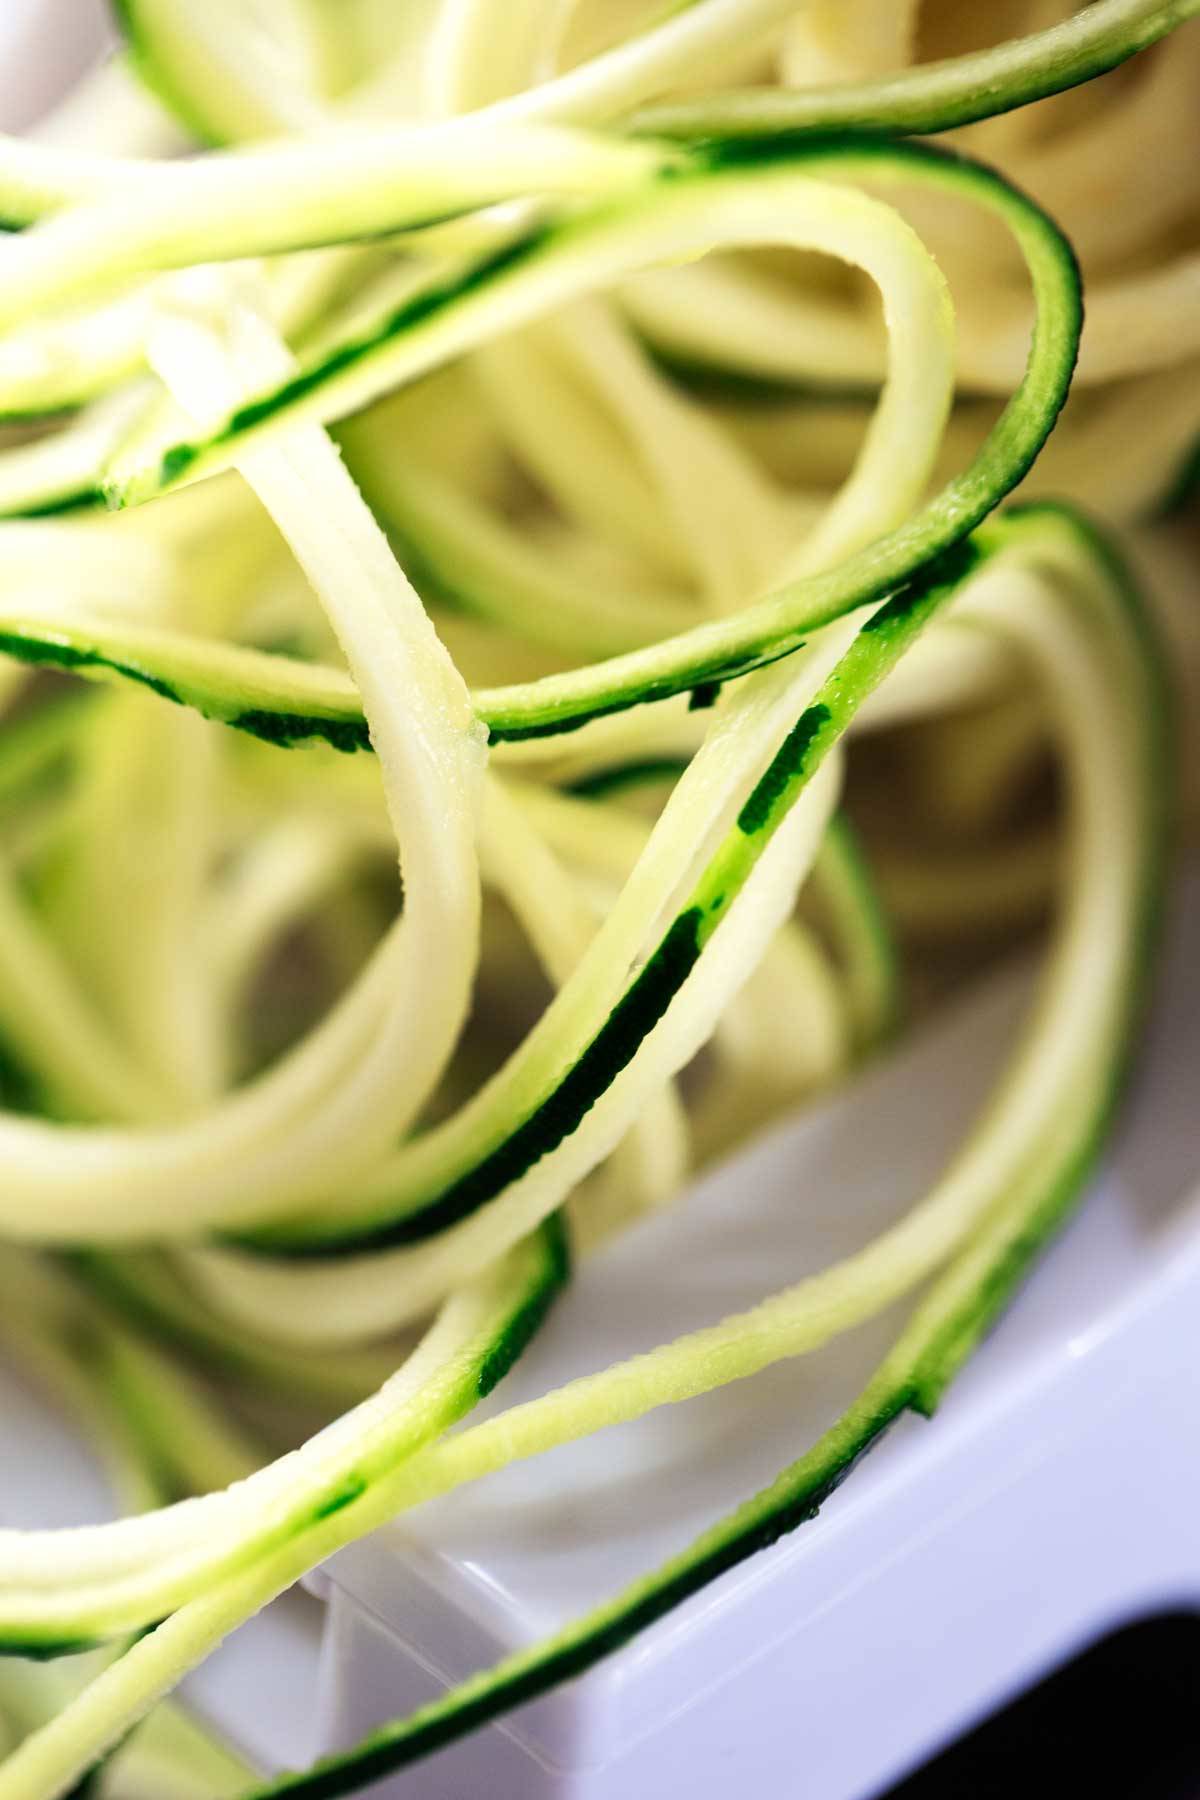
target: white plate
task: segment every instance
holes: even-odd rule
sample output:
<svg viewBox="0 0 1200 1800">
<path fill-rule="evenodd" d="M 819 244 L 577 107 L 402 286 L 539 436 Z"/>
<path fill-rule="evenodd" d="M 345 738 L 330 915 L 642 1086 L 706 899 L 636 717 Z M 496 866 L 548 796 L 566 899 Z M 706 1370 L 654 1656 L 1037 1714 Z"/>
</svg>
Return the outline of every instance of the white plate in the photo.
<svg viewBox="0 0 1200 1800">
<path fill-rule="evenodd" d="M 104 0 L 0 0 L 0 130 L 23 133 L 100 57 L 113 40 L 110 11 Z"/>
<path fill-rule="evenodd" d="M 1200 1403 L 1200 1220 L 1195 1209 L 1197 1068 L 1200 1064 L 1200 877 L 1181 890 L 1159 1003 L 1116 1143 L 1080 1214 L 955 1386 L 933 1425 L 905 1419 L 810 1525 L 723 1579 L 593 1672 L 379 1790 L 400 1800 L 486 1795 L 488 1800 L 658 1800 L 670 1791 L 723 1800 L 737 1788 L 792 1795 L 802 1767 L 804 1800 L 862 1800 L 1089 1637 L 1143 1610 L 1200 1602 L 1200 1456 L 1189 1423 Z M 617 1592 L 761 1486 L 830 1424 L 877 1358 L 892 1322 L 884 1320 L 808 1359 L 505 1471 L 341 1553 L 323 1577 L 334 1611 L 324 1702 L 329 1741 L 346 1742 Z M 660 1216 L 586 1267 L 498 1397 L 504 1406 L 738 1307 L 854 1247 L 919 1196 L 967 1125 L 1006 1052 L 1029 990 L 1028 977 L 1006 976 L 830 1104 L 776 1133 L 700 1185 L 676 1216 Z"/>
</svg>

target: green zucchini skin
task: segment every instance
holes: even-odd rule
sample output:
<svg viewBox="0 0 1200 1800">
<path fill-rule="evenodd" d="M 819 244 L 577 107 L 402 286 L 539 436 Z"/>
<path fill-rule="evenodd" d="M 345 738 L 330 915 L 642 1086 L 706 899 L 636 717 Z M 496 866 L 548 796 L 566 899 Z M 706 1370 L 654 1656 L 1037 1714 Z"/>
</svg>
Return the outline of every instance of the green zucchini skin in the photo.
<svg viewBox="0 0 1200 1800">
<path fill-rule="evenodd" d="M 905 1011 L 905 991 L 899 949 L 885 905 L 874 879 L 865 847 L 844 809 L 833 817 L 812 872 L 813 891 L 838 957 L 844 965 L 854 1053 L 862 1061 L 886 1046 L 899 1031 Z"/>
<path fill-rule="evenodd" d="M 1200 436 L 1198 436 L 1183 456 L 1168 491 L 1161 501 L 1157 510 L 1163 516 L 1169 516 L 1185 508 L 1200 492 Z"/>
<path fill-rule="evenodd" d="M 448 1228 L 479 1210 L 571 1134 L 665 1013 L 798 794 L 845 731 L 859 706 L 986 554 L 972 539 L 932 562 L 923 587 L 913 582 L 869 619 L 811 707 L 799 719 L 744 804 L 738 820 L 658 946 L 578 1060 L 539 1105 L 483 1156 L 437 1193 L 395 1209 L 391 1215 L 357 1223 L 308 1221 L 290 1229 L 282 1224 L 229 1239 L 251 1253 L 293 1259 L 342 1257 L 412 1244 Z"/>
<path fill-rule="evenodd" d="M 1099 0 L 1064 24 L 997 47 L 870 82 L 776 94 L 756 92 L 643 109 L 626 126 L 633 136 L 699 148 L 740 140 L 805 139 L 844 126 L 905 134 L 933 134 L 1055 94 L 1105 72 L 1161 39 L 1200 10 L 1200 0 Z M 281 124 L 250 90 L 241 91 L 235 78 L 205 70 L 204 46 L 194 55 L 159 0 L 113 0 L 132 64 L 146 84 L 203 145 L 220 145 L 278 133 Z M 0 206 L 5 228 L 20 229 L 76 198 L 69 182 L 57 200 L 31 200 L 19 178 L 15 190 Z M 14 416 L 30 417 L 72 406 L 112 386 L 118 375 L 109 371 L 91 390 L 48 392 L 45 405 L 30 404 Z M 140 366 L 136 351 L 127 373 Z"/>
<path fill-rule="evenodd" d="M 537 1234 L 541 1255 L 540 1270 L 479 1362 L 475 1378 L 475 1398 L 481 1400 L 491 1393 L 515 1364 L 536 1335 L 555 1301 L 568 1284 L 571 1276 L 571 1252 L 567 1227 L 561 1215 L 556 1213 L 545 1222 Z"/>
<path fill-rule="evenodd" d="M 339 1512 L 348 1512 L 375 1489 L 400 1462 L 464 1416 L 499 1384 L 532 1340 L 571 1277 L 570 1245 L 564 1220 L 556 1213 L 543 1222 L 515 1251 L 505 1289 L 492 1320 L 454 1378 L 453 1385 L 435 1413 L 420 1415 L 382 1455 L 377 1446 L 359 1444 L 352 1454 L 364 1457 L 365 1466 L 345 1466 L 331 1471 L 324 1490 L 278 1534 L 277 1543 L 303 1541 L 306 1532 Z M 88 1650 L 130 1631 L 155 1629 L 139 1612 L 136 1619 L 111 1616 L 111 1608 L 80 1609 L 71 1623 L 51 1628 L 45 1619 L 0 1598 L 5 1623 L 0 1628 L 0 1655 L 47 1660 Z"/>
<path fill-rule="evenodd" d="M 966 1358 L 1002 1313 L 1040 1253 L 1066 1220 L 1095 1165 L 1126 1077 L 1135 1022 L 1145 1002 L 1158 934 L 1167 863 L 1170 780 L 1169 695 L 1150 626 L 1114 550 L 1084 518 L 1063 507 L 1041 504 L 1012 509 L 1003 522 L 1010 542 L 1036 548 L 1039 538 L 1067 538 L 1103 569 L 1115 598 L 1112 621 L 1136 655 L 1143 685 L 1129 767 L 1142 828 L 1138 872 L 1118 1014 L 1102 1071 L 1089 1092 L 1087 1110 L 1070 1142 L 1046 1159 L 1017 1213 L 984 1230 L 981 1242 L 964 1250 L 938 1280 L 862 1393 L 832 1428 L 767 1487 L 705 1533 L 662 1568 L 543 1644 L 506 1659 L 405 1719 L 378 1730 L 354 1749 L 256 1789 L 250 1800 L 335 1800 L 429 1754 L 502 1713 L 582 1673 L 721 1575 L 812 1518 L 897 1418 L 910 1411 L 929 1417 Z"/>
<path fill-rule="evenodd" d="M 870 126 L 903 133 L 934 134 L 1020 108 L 1105 74 L 1163 38 L 1200 12 L 1200 0 L 1101 0 L 1062 25 L 983 51 L 909 69 L 883 79 L 803 89 L 733 92 L 718 97 L 649 106 L 639 110 L 629 123 L 633 132 L 697 142 L 767 135 L 799 136 L 837 124 Z"/>
<path fill-rule="evenodd" d="M 172 70 L 154 31 L 153 7 L 146 7 L 138 0 L 110 0 L 114 21 L 122 36 L 134 69 L 144 85 L 201 144 L 208 147 L 218 147 L 230 141 L 226 134 L 217 126 L 185 79 L 179 80 L 179 71 Z"/>
<path fill-rule="evenodd" d="M 384 1727 L 352 1750 L 253 1791 L 245 1800 L 336 1800 L 417 1761 L 501 1714 L 588 1670 L 714 1580 L 813 1517 L 904 1409 L 904 1398 L 865 1396 L 808 1454 L 747 1505 L 699 1539 L 687 1552 L 589 1617 L 586 1629 L 567 1630 L 549 1646 L 515 1656 L 395 1725 Z"/>
<path fill-rule="evenodd" d="M 171 671 L 172 647 L 161 638 L 157 647 L 106 621 L 83 622 L 66 617 L 51 622 L 32 618 L 0 621 L 0 653 L 31 666 L 53 668 L 85 679 L 130 681 L 175 704 L 191 707 L 206 718 L 280 748 L 319 741 L 346 755 L 373 749 L 360 703 L 340 671 L 300 663 L 274 652 L 240 651 L 232 657 L 210 641 L 181 639 L 186 655 L 197 651 L 202 661 L 186 674 Z M 477 712 L 493 743 L 549 737 L 576 731 L 596 719 L 689 690 L 693 676 L 627 689 L 608 702 L 555 718 L 513 722 L 492 702 L 504 689 L 477 694 Z M 716 684 L 760 669 L 805 645 L 801 637 L 776 654 L 710 665 L 706 675 Z M 310 675 L 323 679 L 329 691 L 320 708 L 304 706 L 295 678 Z M 248 691 L 239 664 L 250 666 L 256 679 Z"/>
<path fill-rule="evenodd" d="M 207 718 L 281 748 L 318 740 L 345 754 L 371 750 L 369 732 L 357 695 L 342 672 L 299 663 L 286 656 L 251 650 L 230 651 L 219 643 L 158 632 L 143 633 L 100 619 L 85 621 L 64 615 L 53 619 L 6 616 L 0 608 L 0 652 L 30 666 L 51 668 L 90 680 L 131 682 L 170 702 L 191 708 Z M 323 689 L 318 707 L 304 691 L 304 685 Z"/>
<path fill-rule="evenodd" d="M 754 91 L 689 102 L 657 104 L 641 108 L 628 123 L 633 132 L 692 141 L 784 131 L 796 134 L 834 124 L 865 125 L 907 133 L 933 134 L 1017 108 L 1101 76 L 1166 36 L 1200 10 L 1200 0 L 1101 0 L 1067 25 L 983 52 L 873 81 L 769 95 Z M 153 0 L 112 0 L 113 12 L 141 80 L 203 144 L 216 145 L 231 142 L 248 123 L 234 111 L 222 119 L 220 97 L 206 94 L 158 19 Z"/>
<path fill-rule="evenodd" d="M 278 135 L 285 126 L 272 110 L 262 105 L 240 79 L 234 67 L 206 69 L 205 44 L 189 43 L 158 0 L 111 0 L 111 9 L 133 68 L 143 84 L 202 147 L 219 148 Z M 220 12 L 219 3 L 206 10 Z M 234 11 L 245 10 L 235 2 Z"/>
<path fill-rule="evenodd" d="M 1096 1155 L 1124 1074 L 1114 1051 L 1088 1127 L 1045 1184 L 1017 1230 L 995 1246 L 973 1285 L 937 1289 L 860 1400 L 806 1456 L 673 1563 L 543 1650 L 531 1652 L 324 1768 L 259 1791 L 332 1796 L 411 1761 L 504 1709 L 588 1667 L 718 1575 L 811 1517 L 896 1417 L 908 1409 L 928 1414 L 1068 1210 Z M 909 529 L 904 555 L 877 583 L 846 590 L 788 632 L 755 642 L 747 635 L 734 651 L 638 673 L 634 665 L 602 667 L 590 695 L 488 696 L 480 708 L 495 738 L 521 739 L 577 729 L 591 718 L 683 691 L 698 693 L 795 651 L 805 639 L 794 635 L 867 601 L 888 599 L 861 639 L 881 633 L 879 677 L 991 544 L 985 527 L 978 544 L 970 535 L 1028 467 L 1054 422 L 1078 338 L 1078 281 L 1073 309 L 1066 303 L 1056 315 L 1058 374 L 1045 378 L 1021 429 L 1010 430 L 1001 464 L 938 528 Z M 316 1247 L 296 1244 L 296 1255 L 322 1255 L 417 1239 L 482 1205 L 506 1181 L 504 1153 L 518 1173 L 568 1134 L 626 1061 L 686 978 L 722 915 L 713 880 L 706 901 L 681 912 L 647 969 L 558 1091 L 478 1168 L 421 1211 L 378 1228 L 402 1234 Z M 348 753 L 370 747 L 364 720 L 352 701 L 325 714 L 272 703 L 232 707 L 227 694 L 190 690 L 149 665 L 15 630 L 0 646 L 26 660 L 134 680 L 176 703 L 195 705 L 232 726 L 283 745 L 319 737 Z M 815 129 L 796 118 L 757 123 L 674 127 L 702 147 L 690 179 L 813 156 L 900 159 L 910 178 L 928 152 L 854 134 L 828 135 L 829 111 Z M 846 723 L 832 696 L 807 711 L 744 807 L 727 860 L 756 853 Z M 1104 0 L 1095 13 L 1124 14 L 1128 30 L 1084 62 L 1046 64 L 1039 87 L 1012 88 L 987 110 L 1003 110 L 1101 72 L 1200 10 L 1200 0 L 1155 6 Z M 274 422 L 323 383 L 332 391 L 354 360 L 337 352 L 295 394 L 283 389 L 259 415 L 244 408 L 219 439 L 169 450 L 160 471 L 161 488 L 217 465 L 233 441 Z M 557 1242 L 545 1284 L 529 1294 L 479 1366 L 476 1391 L 486 1394 L 519 1355 L 567 1274 L 565 1242 Z M 1163 838 L 1160 786 L 1157 810 L 1147 801 L 1147 876 L 1140 935 L 1146 959 L 1153 942 Z M 878 122 L 905 130 L 939 130 L 979 115 L 925 94 Z M 472 273 L 471 284 L 504 279 L 554 247 L 551 231 Z M 74 1653 L 95 1640 L 65 1639 L 0 1647 L 1 1653 L 40 1657 Z M 352 1505 L 363 1490 L 352 1478 L 312 1515 L 315 1520 Z M 1036 210 L 1007 188 L 1002 210 L 1030 225 Z M 143 0 L 114 0 L 136 38 Z M 1015 530 L 1047 522 L 1049 509 L 1007 515 Z M 151 83 L 161 78 L 145 35 L 135 49 Z M 1071 258 L 1060 242 L 1059 300 L 1072 285 Z M 436 1218 L 436 1207 L 454 1195 L 461 1210 Z M 463 1184 L 486 1169 L 477 1198 Z M 470 290 L 462 285 L 442 297 L 448 307 Z M 1130 1017 L 1138 1002 L 1139 976 L 1130 983 Z M 864 679 L 874 671 L 868 644 L 863 650 Z M 537 1124 L 524 1143 L 510 1148 L 525 1126 Z M 397 337 L 419 321 L 395 319 Z M 792 134 L 812 132 L 802 153 Z M 68 505 L 92 497 L 72 492 Z"/>
<path fill-rule="evenodd" d="M 1058 416 L 1073 370 L 1082 313 L 1079 272 L 1067 241 L 1036 205 L 989 170 L 930 146 L 909 144 L 876 134 L 838 131 L 792 142 L 734 143 L 704 148 L 685 172 L 659 176 L 649 189 L 667 196 L 682 184 L 755 179 L 776 169 L 918 184 L 959 194 L 1000 219 L 1013 234 L 1029 266 L 1040 320 L 1026 376 L 977 459 L 904 526 L 826 574 L 805 580 L 731 616 L 650 646 L 528 683 L 476 692 L 475 706 L 493 741 L 515 741 L 575 730 L 598 717 L 733 679 L 796 651 L 814 629 L 859 606 L 921 588 L 934 561 L 971 533 L 1027 472 Z M 588 229 L 607 230 L 620 201 L 585 217 L 527 234 L 457 278 L 430 287 L 370 331 L 340 345 L 278 389 L 242 408 L 213 437 L 171 447 L 151 481 L 115 498 L 149 498 L 188 477 L 217 472 L 259 439 L 318 409 L 326 417 L 363 400 L 362 371 L 374 393 L 387 385 L 388 357 L 419 327 L 450 316 L 464 299 L 539 277 L 542 264 Z M 69 625 L 48 632 L 35 620 L 8 626 L 8 652 L 81 670 L 125 674 L 228 723 L 278 744 L 318 737 L 345 751 L 365 747 L 366 735 L 355 697 L 333 671 L 315 672 L 329 691 L 318 708 L 286 688 L 300 682 L 304 666 L 252 657 L 253 701 L 247 701 L 239 666 L 223 671 L 221 655 L 208 649 L 183 683 L 157 664 L 154 649 L 123 655 L 119 632 L 107 644 L 95 627 L 87 644 L 72 646 Z"/>
<path fill-rule="evenodd" d="M 98 1637 L 66 1637 L 27 1641 L 21 1637 L 8 1638 L 0 1636 L 0 1658 L 15 1658 L 37 1662 L 46 1662 L 81 1654 L 99 1648 L 104 1640 Z"/>
</svg>

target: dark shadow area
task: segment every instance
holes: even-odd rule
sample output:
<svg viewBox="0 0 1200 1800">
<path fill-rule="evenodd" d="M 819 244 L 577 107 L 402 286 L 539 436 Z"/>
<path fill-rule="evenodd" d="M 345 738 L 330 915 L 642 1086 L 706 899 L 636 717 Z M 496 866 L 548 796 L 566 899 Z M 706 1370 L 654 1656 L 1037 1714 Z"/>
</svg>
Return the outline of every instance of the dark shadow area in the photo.
<svg viewBox="0 0 1200 1800">
<path fill-rule="evenodd" d="M 1009 1800 L 1015 1795 L 1085 1795 L 1098 1800 L 1200 1800 L 1200 1615 L 1163 1615 L 1126 1627 L 1101 1640 L 955 1743 L 878 1800 Z"/>
</svg>

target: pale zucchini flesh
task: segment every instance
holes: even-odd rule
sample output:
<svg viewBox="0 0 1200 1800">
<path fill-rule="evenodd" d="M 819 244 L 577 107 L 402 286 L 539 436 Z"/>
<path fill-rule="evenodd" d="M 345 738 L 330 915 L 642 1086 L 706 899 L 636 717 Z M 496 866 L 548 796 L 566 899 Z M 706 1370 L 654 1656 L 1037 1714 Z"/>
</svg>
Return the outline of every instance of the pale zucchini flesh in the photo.
<svg viewBox="0 0 1200 1800">
<path fill-rule="evenodd" d="M 1053 433 L 1074 374 L 1082 317 L 1079 269 L 1063 232 L 1013 183 L 980 163 L 893 134 L 993 121 L 1114 67 L 1200 10 L 1200 0 L 1109 0 L 997 49 L 824 88 L 725 90 L 779 54 L 802 68 L 805 29 L 842 55 L 824 3 L 798 25 L 776 0 L 698 0 L 608 39 L 584 9 L 526 6 L 506 59 L 486 69 L 487 8 L 415 5 L 401 32 L 376 0 L 255 0 L 254 7 L 121 0 L 132 67 L 192 138 L 230 148 L 180 165 L 125 154 L 140 136 L 115 116 L 91 152 L 0 140 L 0 213 L 16 232 L 0 282 L 0 414 L 19 422 L 83 405 L 40 437 L 0 448 L 0 702 L 24 696 L 22 669 L 88 676 L 111 690 L 45 701 L 1 735 L 3 1045 L 31 1115 L 0 1117 L 0 1227 L 47 1282 L 26 1334 L 68 1404 L 85 1405 L 140 1516 L 67 1532 L 0 1532 L 0 1646 L 33 1660 L 111 1644 L 0 1767 L 0 1800 L 49 1800 L 87 1781 L 149 1707 L 232 1627 L 353 1536 L 490 1470 L 813 1350 L 912 1293 L 922 1297 L 861 1396 L 772 1485 L 596 1612 L 329 1761 L 254 1792 L 329 1797 L 353 1792 L 591 1665 L 816 1510 L 902 1412 L 929 1413 L 1083 1189 L 1120 1093 L 1153 955 L 1169 818 L 1169 709 L 1153 631 L 1107 541 L 1069 505 L 1003 506 Z M 782 1064 L 815 1092 L 888 1042 L 900 1017 L 901 973 L 884 906 L 842 809 L 847 741 L 871 730 L 938 734 L 956 709 L 1009 704 L 1019 682 L 1030 700 L 990 762 L 1008 780 L 1049 744 L 1062 770 L 1064 877 L 1040 991 L 1008 1070 L 970 1136 L 923 1200 L 866 1248 L 716 1324 L 447 1436 L 520 1355 L 580 1256 L 672 1197 L 707 1146 L 688 1083 Z M 831 358 L 822 422 L 786 441 L 822 357 L 801 347 L 770 398 L 712 327 L 713 367 L 665 378 L 652 305 L 643 342 L 630 278 L 726 252 L 773 270 L 786 249 L 867 277 L 882 294 L 889 360 L 818 298 L 804 315 Z M 972 440 L 962 408 L 938 462 L 956 366 L 945 275 L 890 199 L 912 193 L 931 217 L 971 207 L 1025 265 L 1033 333 L 967 337 L 958 373 L 1007 403 Z M 231 998 L 298 921 L 341 959 L 343 996 L 288 1054 L 235 1085 Z M 264 1467 L 170 1359 L 183 1351 L 234 1380 L 348 1411 L 300 1450 Z M 532 959 L 553 991 L 519 1044 L 475 1072 L 463 1034 L 483 929 L 485 973 L 511 1001 Z M 1101 292 L 1084 372 L 1126 367 L 1112 324 L 1133 301 Z M 787 1057 L 765 1014 L 797 982 L 809 1042 Z M 371 875 L 399 846 L 401 893 L 382 938 Z M 1143 296 L 1147 318 L 1171 317 L 1188 272 L 1172 267 Z M 1167 468 L 1188 392 L 1184 380 L 1150 454 Z M 188 1746 L 221 1792 L 246 1776 Z M 982 808 L 979 771 L 945 801 Z M 435 1316 L 405 1360 L 393 1334 Z M 124 905 L 146 912 L 145 932 L 113 931 Z M 457 652 L 493 670 L 467 688 Z"/>
</svg>

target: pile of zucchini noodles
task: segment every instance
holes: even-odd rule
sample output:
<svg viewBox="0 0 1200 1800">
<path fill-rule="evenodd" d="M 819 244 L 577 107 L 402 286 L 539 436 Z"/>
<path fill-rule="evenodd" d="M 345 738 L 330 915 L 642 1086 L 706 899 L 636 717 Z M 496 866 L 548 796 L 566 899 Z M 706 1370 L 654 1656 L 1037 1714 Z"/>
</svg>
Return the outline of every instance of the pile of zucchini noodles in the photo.
<svg viewBox="0 0 1200 1800">
<path fill-rule="evenodd" d="M 89 1775 L 110 1795 L 345 1795 L 592 1663 L 732 1564 L 804 1520 L 901 1412 L 928 1413 L 1078 1195 L 1110 1123 L 1151 965 L 1179 748 L 1197 713 L 1187 497 L 1200 425 L 1198 68 L 1200 0 L 1014 0 L 986 9 L 886 0 L 529 0 L 461 0 L 120 0 L 125 47 L 27 140 L 0 139 L 0 683 L 1 1336 L 95 1442 L 128 1518 L 70 1530 L 0 1531 L 0 1800 L 50 1800 Z M 913 1310 L 860 1398 L 771 1485 L 602 1609 L 323 1765 L 265 1786 L 161 1697 L 232 1628 L 353 1537 L 507 1463 L 811 1351 L 909 1295 Z M 935 995 L 1053 902 L 1043 976 L 1021 1039 L 987 1108 L 930 1194 L 858 1253 L 686 1338 L 449 1433 L 521 1354 L 578 1260 L 679 1196 L 691 1174 L 776 1115 L 846 1079 L 897 1030 L 903 962 Z M 1077 504 L 1120 526 L 1175 510 L 1140 539 L 1166 597 L 1148 613 L 1115 545 Z M 307 1438 L 271 1461 L 275 1430 Z"/>
</svg>

